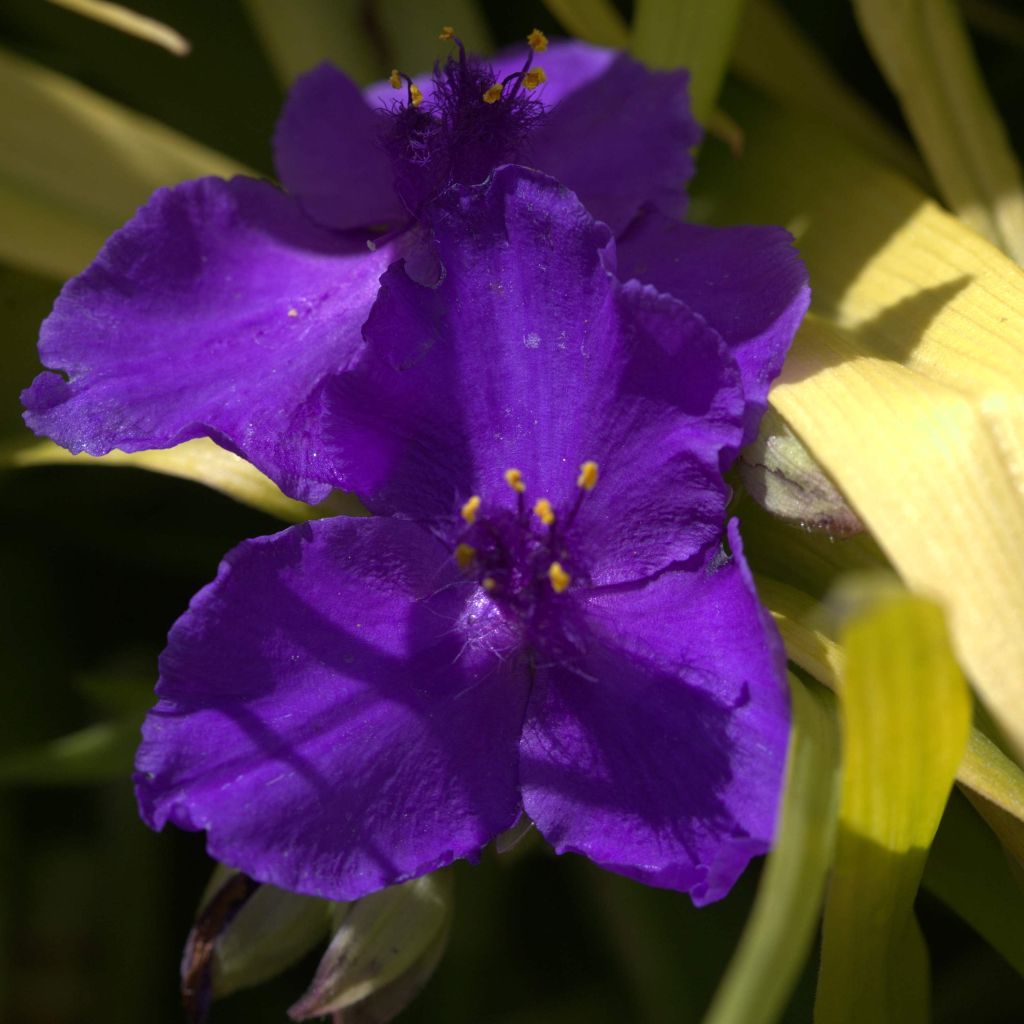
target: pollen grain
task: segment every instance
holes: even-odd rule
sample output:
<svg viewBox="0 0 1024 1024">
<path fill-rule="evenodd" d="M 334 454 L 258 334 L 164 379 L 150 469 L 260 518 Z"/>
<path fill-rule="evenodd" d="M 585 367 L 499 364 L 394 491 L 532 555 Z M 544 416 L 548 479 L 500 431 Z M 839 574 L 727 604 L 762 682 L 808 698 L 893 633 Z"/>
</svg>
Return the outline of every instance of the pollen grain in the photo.
<svg viewBox="0 0 1024 1024">
<path fill-rule="evenodd" d="M 473 525 L 476 520 L 476 516 L 481 504 L 481 499 L 479 495 L 472 495 L 462 506 L 460 510 L 460 514 L 463 520 L 469 525 Z"/>
<path fill-rule="evenodd" d="M 598 464 L 594 461 L 588 460 L 581 465 L 579 475 L 577 481 L 577 486 L 586 491 L 592 491 L 598 482 L 599 470 Z"/>
<path fill-rule="evenodd" d="M 527 90 L 532 90 L 547 81 L 547 76 L 543 68 L 538 66 L 528 71 L 523 78 L 523 84 Z"/>
<path fill-rule="evenodd" d="M 472 563 L 476 554 L 476 549 L 469 544 L 461 543 L 456 546 L 454 553 L 455 560 L 460 569 L 467 570 Z"/>
<path fill-rule="evenodd" d="M 571 583 L 571 575 L 567 573 L 559 562 L 556 561 L 551 563 L 548 570 L 548 578 L 555 593 L 559 594 L 564 592 L 568 588 Z"/>
<path fill-rule="evenodd" d="M 549 42 L 545 34 L 540 29 L 534 28 L 527 38 L 527 43 L 534 52 L 543 52 L 548 48 Z"/>
<path fill-rule="evenodd" d="M 533 512 L 541 522 L 546 526 L 551 526 L 555 521 L 555 514 L 550 501 L 545 498 L 539 498 L 535 503 L 533 507 Z"/>
</svg>

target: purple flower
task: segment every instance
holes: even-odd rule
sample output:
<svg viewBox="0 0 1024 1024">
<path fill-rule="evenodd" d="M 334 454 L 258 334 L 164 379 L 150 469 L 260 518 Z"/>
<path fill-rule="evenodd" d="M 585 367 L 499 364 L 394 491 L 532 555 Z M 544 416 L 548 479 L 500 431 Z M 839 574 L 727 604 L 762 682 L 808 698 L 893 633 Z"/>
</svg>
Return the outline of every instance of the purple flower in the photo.
<svg viewBox="0 0 1024 1024">
<path fill-rule="evenodd" d="M 688 891 L 699 904 L 721 897 L 772 836 L 789 726 L 781 644 L 752 587 L 735 522 L 725 526 L 728 491 L 721 475 L 752 434 L 808 298 L 805 274 L 785 232 L 767 227 L 719 230 L 683 225 L 667 214 L 683 202 L 651 184 L 662 108 L 680 78 L 650 76 L 628 61 L 582 47 L 566 47 L 563 82 L 579 80 L 516 151 L 542 170 L 505 164 L 479 182 L 467 156 L 442 84 L 433 124 L 415 137 L 433 140 L 423 157 L 429 183 L 381 206 L 377 181 L 360 181 L 360 208 L 315 170 L 341 158 L 330 126 L 331 90 L 364 101 L 332 71 L 317 70 L 300 84 L 277 137 L 281 173 L 310 215 L 346 228 L 361 207 L 383 222 L 416 225 L 368 256 L 305 217 L 295 202 L 256 182 L 189 185 L 154 200 L 63 295 L 43 335 L 48 355 L 83 382 L 42 376 L 27 395 L 35 426 L 88 448 L 210 433 L 304 496 L 323 483 L 356 491 L 374 516 L 319 520 L 238 546 L 172 629 L 137 765 L 137 797 L 148 824 L 206 831 L 209 853 L 264 882 L 346 900 L 475 854 L 525 812 L 552 845 L 644 882 Z M 554 132 L 547 152 L 539 143 L 565 106 L 597 134 L 632 97 L 600 86 L 620 75 L 633 93 L 659 85 L 601 144 L 622 161 L 624 132 L 638 145 L 614 174 L 562 152 Z M 311 137 L 318 116 L 323 147 L 306 147 L 306 175 L 280 159 L 283 141 Z M 418 271 L 424 247 L 441 271 L 429 286 Z M 567 168 L 569 190 L 541 155 Z M 591 164 L 608 154 L 592 144 Z"/>
<path fill-rule="evenodd" d="M 721 549 L 727 491 L 720 472 L 743 440 L 747 385 L 764 369 L 749 353 L 786 342 L 806 293 L 781 236 L 754 233 L 777 244 L 769 262 L 746 245 L 731 252 L 730 270 L 744 285 L 707 302 L 703 317 L 676 296 L 613 275 L 615 243 L 566 188 L 538 173 L 506 166 L 484 186 L 455 188 L 431 206 L 427 216 L 446 276 L 436 289 L 412 281 L 400 264 L 389 269 L 365 329 L 367 345 L 357 366 L 333 378 L 325 398 L 332 461 L 377 517 L 312 522 L 238 547 L 174 629 L 161 663 L 160 702 L 147 721 L 136 776 L 143 815 L 153 825 L 207 830 L 210 853 L 260 878 L 303 891 L 347 899 L 474 854 L 525 811 L 558 851 L 580 851 L 604 866 L 650 883 L 688 890 L 700 902 L 723 896 L 751 856 L 764 850 L 771 837 L 786 743 L 787 713 L 779 640 L 757 601 L 733 525 L 728 556 Z M 709 320 L 737 330 L 745 292 L 775 282 L 780 260 L 790 261 L 787 296 L 762 292 L 731 346 Z M 720 272 L 713 243 L 705 246 L 704 281 Z M 637 231 L 634 256 L 651 240 Z"/>
<path fill-rule="evenodd" d="M 494 67 L 454 59 L 436 73 L 437 84 L 422 80 L 423 105 L 402 104 L 386 81 L 363 92 L 330 64 L 317 68 L 296 82 L 275 134 L 275 163 L 288 194 L 263 181 L 202 179 L 159 192 L 106 244 L 91 267 L 66 285 L 40 336 L 40 354 L 47 371 L 23 394 L 28 426 L 74 452 L 103 453 L 168 447 L 204 435 L 251 461 L 293 497 L 315 502 L 325 497 L 339 478 L 321 436 L 324 382 L 352 363 L 363 345 L 361 331 L 385 269 L 399 257 L 419 266 L 429 279 L 434 260 L 414 218 L 422 201 L 451 180 L 477 184 L 499 164 L 521 158 L 575 190 L 593 215 L 620 230 L 645 206 L 679 214 L 692 165 L 687 151 L 700 135 L 688 112 L 685 73 L 651 73 L 621 54 L 568 42 L 545 51 L 546 84 L 486 104 L 479 85 L 511 76 L 525 63 L 521 52 L 499 56 Z M 407 183 L 417 174 L 431 189 L 414 198 Z M 393 229 L 368 251 L 371 225 Z"/>
</svg>

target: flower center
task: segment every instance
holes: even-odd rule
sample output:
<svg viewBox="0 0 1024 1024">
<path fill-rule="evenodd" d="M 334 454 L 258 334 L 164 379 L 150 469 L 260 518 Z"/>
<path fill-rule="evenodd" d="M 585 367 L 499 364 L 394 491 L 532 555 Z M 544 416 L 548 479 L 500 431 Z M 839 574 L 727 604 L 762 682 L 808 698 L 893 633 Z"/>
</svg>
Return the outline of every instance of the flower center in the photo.
<svg viewBox="0 0 1024 1024">
<path fill-rule="evenodd" d="M 598 483 L 598 465 L 588 460 L 579 469 L 576 500 L 561 515 L 547 498 L 540 497 L 530 505 L 526 497 L 526 485 L 519 469 L 508 469 L 504 475 L 506 483 L 516 496 L 516 509 L 485 510 L 480 496 L 474 494 L 461 506 L 460 515 L 465 524 L 454 551 L 455 561 L 464 572 L 476 578 L 493 603 L 526 624 L 534 621 L 576 582 L 586 578 L 582 567 L 576 564 L 569 541 L 574 520 L 585 497 Z"/>
<path fill-rule="evenodd" d="M 382 142 L 392 162 L 396 192 L 414 217 L 425 203 L 451 184 L 473 185 L 483 182 L 497 166 L 513 161 L 544 111 L 533 90 L 547 79 L 543 68 L 531 66 L 535 53 L 545 51 L 549 41 L 536 28 L 527 39 L 530 48 L 522 69 L 498 81 L 490 66 L 469 56 L 451 27 L 444 27 L 439 38 L 454 42 L 458 53 L 434 68 L 432 94 L 426 98 L 410 77 L 395 69 L 389 79 L 395 89 L 406 88 L 406 104 L 396 104 L 390 111 Z"/>
</svg>

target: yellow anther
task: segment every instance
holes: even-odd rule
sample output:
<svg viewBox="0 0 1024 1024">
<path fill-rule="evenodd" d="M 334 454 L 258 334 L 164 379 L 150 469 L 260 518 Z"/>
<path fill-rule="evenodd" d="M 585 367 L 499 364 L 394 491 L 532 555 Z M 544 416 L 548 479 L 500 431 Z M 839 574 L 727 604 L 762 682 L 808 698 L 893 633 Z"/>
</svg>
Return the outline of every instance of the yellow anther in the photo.
<svg viewBox="0 0 1024 1024">
<path fill-rule="evenodd" d="M 541 84 L 547 81 L 547 76 L 543 68 L 538 66 L 528 71 L 523 78 L 523 83 L 526 89 L 532 90 Z"/>
<path fill-rule="evenodd" d="M 598 481 L 598 465 L 595 461 L 588 460 L 583 463 L 580 468 L 580 472 L 577 481 L 577 486 L 584 490 L 589 491 L 593 490 Z"/>
<path fill-rule="evenodd" d="M 482 585 L 487 592 L 494 592 L 498 587 L 498 582 L 492 577 L 487 576 L 482 579 Z"/>
<path fill-rule="evenodd" d="M 548 47 L 549 41 L 545 34 L 540 30 L 535 28 L 529 35 L 527 39 L 528 44 L 534 52 L 544 52 Z"/>
<path fill-rule="evenodd" d="M 422 103 L 424 98 L 422 92 L 418 86 L 412 83 L 409 88 L 409 94 L 411 105 L 414 107 L 419 107 Z"/>
<path fill-rule="evenodd" d="M 476 554 L 476 549 L 469 544 L 461 543 L 456 546 L 454 554 L 455 560 L 460 569 L 465 570 L 471 565 Z"/>
<path fill-rule="evenodd" d="M 460 514 L 466 523 L 472 525 L 476 519 L 476 514 L 481 504 L 481 499 L 479 495 L 472 495 L 461 507 Z"/>
<path fill-rule="evenodd" d="M 520 470 L 513 468 L 505 470 L 504 479 L 508 486 L 518 493 L 521 494 L 525 492 L 526 487 Z"/>
<path fill-rule="evenodd" d="M 571 582 L 571 576 L 565 571 L 560 563 L 556 562 L 552 562 L 548 570 L 548 576 L 552 587 L 555 592 L 560 594 L 568 588 Z"/>
<path fill-rule="evenodd" d="M 546 526 L 551 526 L 555 520 L 555 515 L 550 501 L 545 498 L 539 498 L 533 506 L 533 512 L 542 523 Z"/>
<path fill-rule="evenodd" d="M 388 80 L 392 88 L 397 90 L 403 86 L 401 75 L 398 69 L 393 69 L 391 72 Z"/>
<path fill-rule="evenodd" d="M 483 101 L 488 104 L 495 104 L 500 98 L 503 91 L 503 83 L 495 83 L 488 88 L 484 93 L 482 97 Z"/>
<path fill-rule="evenodd" d="M 442 29 L 438 37 L 442 41 L 448 41 L 454 38 L 455 34 L 455 28 L 447 25 L 442 27 Z"/>
</svg>

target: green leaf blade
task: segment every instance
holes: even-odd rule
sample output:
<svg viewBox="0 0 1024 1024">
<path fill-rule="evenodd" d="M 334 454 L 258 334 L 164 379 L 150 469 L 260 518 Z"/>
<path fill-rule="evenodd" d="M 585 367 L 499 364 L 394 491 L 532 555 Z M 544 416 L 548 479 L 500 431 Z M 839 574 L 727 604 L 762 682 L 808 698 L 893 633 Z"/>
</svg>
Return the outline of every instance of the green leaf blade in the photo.
<svg viewBox="0 0 1024 1024">
<path fill-rule="evenodd" d="M 950 646 L 941 609 L 922 598 L 903 594 L 884 598 L 848 622 L 843 634 L 846 659 L 842 682 L 843 781 L 835 865 L 824 917 L 821 971 L 815 1013 L 817 1024 L 849 1024 L 868 1020 L 882 1024 L 923 1024 L 927 1021 L 928 987 L 927 955 L 913 914 L 913 904 L 931 844 L 967 743 L 971 716 L 969 693 Z"/>
</svg>

